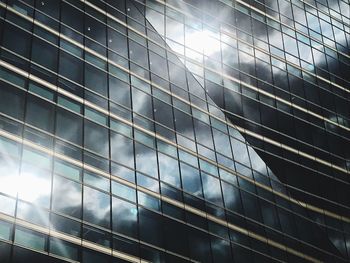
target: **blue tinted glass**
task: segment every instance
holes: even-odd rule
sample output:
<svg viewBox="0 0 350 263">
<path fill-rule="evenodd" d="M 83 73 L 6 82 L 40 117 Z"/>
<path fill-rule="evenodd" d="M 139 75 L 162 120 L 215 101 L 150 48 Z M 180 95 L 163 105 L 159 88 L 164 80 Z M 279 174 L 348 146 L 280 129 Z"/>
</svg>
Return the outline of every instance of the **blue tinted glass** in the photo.
<svg viewBox="0 0 350 263">
<path fill-rule="evenodd" d="M 123 198 L 129 200 L 133 202 L 136 202 L 136 190 L 132 188 L 114 181 L 112 181 L 112 192 L 113 194 Z"/>
<path fill-rule="evenodd" d="M 200 178 L 199 171 L 196 169 L 190 166 L 183 163 L 182 162 L 180 166 L 181 168 L 181 174 L 183 186 L 183 189 L 188 192 L 198 196 L 202 196 L 202 186 Z"/>
</svg>

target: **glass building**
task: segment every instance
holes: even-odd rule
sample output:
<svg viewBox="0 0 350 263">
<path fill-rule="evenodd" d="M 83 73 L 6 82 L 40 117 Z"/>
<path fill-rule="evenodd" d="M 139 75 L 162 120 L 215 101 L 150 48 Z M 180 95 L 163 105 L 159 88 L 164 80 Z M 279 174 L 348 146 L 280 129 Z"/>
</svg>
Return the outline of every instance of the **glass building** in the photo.
<svg viewBox="0 0 350 263">
<path fill-rule="evenodd" d="M 348 0 L 64 0 L 0 0 L 0 263 L 56 262 L 109 263 L 132 262 L 195 262 L 214 263 L 237 262 L 350 262 L 350 5 Z"/>
</svg>

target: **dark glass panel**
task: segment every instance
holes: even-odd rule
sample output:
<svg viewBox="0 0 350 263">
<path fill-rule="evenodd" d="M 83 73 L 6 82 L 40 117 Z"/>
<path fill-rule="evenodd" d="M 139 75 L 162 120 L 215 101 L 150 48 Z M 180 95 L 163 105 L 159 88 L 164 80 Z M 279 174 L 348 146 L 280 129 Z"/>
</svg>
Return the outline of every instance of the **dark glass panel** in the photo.
<svg viewBox="0 0 350 263">
<path fill-rule="evenodd" d="M 78 10 L 79 9 L 74 8 L 70 5 L 66 3 L 62 2 L 61 11 L 61 22 L 73 28 L 82 33 L 83 33 L 83 24 L 84 22 L 83 13 Z"/>
<path fill-rule="evenodd" d="M 179 110 L 175 109 L 174 108 L 175 121 L 176 127 L 176 131 L 181 133 L 191 138 L 192 139 L 194 139 L 194 135 L 193 126 L 192 117 L 187 114 L 186 114 Z"/>
<path fill-rule="evenodd" d="M 190 254 L 192 258 L 201 262 L 207 263 L 212 262 L 210 252 L 210 242 L 209 238 L 207 234 L 195 229 L 190 229 L 188 232 L 189 240 L 189 244 L 196 244 L 194 245 L 190 245 Z"/>
<path fill-rule="evenodd" d="M 31 262 L 40 263 L 65 263 L 66 261 L 51 257 L 37 252 L 25 249 L 20 247 L 14 246 L 13 253 L 12 263 L 28 263 L 29 258 Z"/>
<path fill-rule="evenodd" d="M 147 53 L 147 49 L 141 45 L 140 45 L 133 41 L 129 41 L 129 55 L 131 60 L 144 67 L 144 68 L 148 68 L 148 62 Z"/>
<path fill-rule="evenodd" d="M 213 258 L 213 262 L 216 263 L 229 262 L 233 262 L 233 260 L 231 252 L 231 247 L 229 242 L 225 240 L 214 237 L 211 237 L 211 247 Z"/>
<path fill-rule="evenodd" d="M 29 59 L 30 51 L 30 44 L 31 38 L 30 34 L 26 33 L 25 31 L 21 30 L 17 27 L 14 26 L 7 23 L 5 23 L 4 31 L 3 32 L 2 45 L 6 48 L 24 57 Z"/>
<path fill-rule="evenodd" d="M 82 262 L 85 263 L 109 263 L 109 256 L 97 252 L 92 250 L 84 249 L 82 253 Z"/>
<path fill-rule="evenodd" d="M 4 82 L 1 82 L 0 95 L 0 110 L 1 112 L 9 115 L 10 116 L 20 120 L 23 120 L 24 108 L 24 92 L 20 90 L 10 86 L 9 84 L 5 84 Z"/>
<path fill-rule="evenodd" d="M 111 76 L 109 76 L 109 95 L 111 100 L 129 108 L 131 107 L 130 92 L 130 88 L 129 84 Z"/>
<path fill-rule="evenodd" d="M 66 258 L 74 260 L 78 260 L 79 259 L 78 256 L 79 251 L 77 246 L 68 242 L 55 238 L 51 238 L 50 241 L 50 250 L 49 248 L 50 253 Z"/>
<path fill-rule="evenodd" d="M 124 35 L 110 28 L 108 28 L 108 47 L 117 53 L 122 55 L 125 57 L 127 57 L 128 52 L 127 51 L 127 37 Z"/>
<path fill-rule="evenodd" d="M 4 243 L 5 242 L 0 242 L 0 262 L 5 263 L 10 263 L 10 258 L 11 248 L 10 244 Z"/>
<path fill-rule="evenodd" d="M 158 246 L 162 246 L 163 242 L 163 235 L 162 231 L 154 231 L 157 229 L 162 229 L 162 219 L 160 215 L 156 213 L 151 212 L 146 209 L 142 208 L 139 208 L 139 231 L 140 239 L 144 241 L 152 244 Z"/>
<path fill-rule="evenodd" d="M 90 241 L 99 245 L 109 248 L 111 247 L 110 233 L 108 233 L 99 229 L 87 225 L 83 225 L 82 234 L 82 238 L 86 240 Z"/>
<path fill-rule="evenodd" d="M 137 217 L 138 213 L 136 205 L 125 201 L 118 198 L 112 198 L 112 212 L 113 230 L 122 234 L 133 237 L 137 237 Z"/>
<path fill-rule="evenodd" d="M 90 89 L 104 96 L 107 96 L 107 74 L 93 66 L 86 63 L 85 66 L 85 86 Z"/>
<path fill-rule="evenodd" d="M 154 106 L 154 110 L 155 120 L 156 121 L 162 124 L 171 129 L 174 129 L 173 115 L 172 108 L 170 105 L 165 103 L 160 100 L 156 99 L 153 99 Z"/>
<path fill-rule="evenodd" d="M 202 196 L 202 186 L 200 178 L 199 171 L 196 169 L 190 166 L 183 163 L 182 162 L 180 166 L 181 168 L 181 175 L 182 179 L 183 187 L 184 190 L 190 193 L 198 196 Z"/>
<path fill-rule="evenodd" d="M 59 18 L 60 6 L 60 0 L 43 0 L 45 1 L 40 0 L 36 0 L 36 8 L 41 11 L 50 16 L 57 19 Z"/>
<path fill-rule="evenodd" d="M 83 78 L 83 62 L 77 58 L 65 52 L 61 51 L 60 54 L 60 60 L 59 64 L 60 64 L 59 70 L 59 74 L 60 74 L 75 82 L 79 84 L 82 84 Z"/>
<path fill-rule="evenodd" d="M 49 132 L 52 133 L 53 129 L 54 119 L 54 107 L 53 105 L 49 103 L 32 96 L 29 95 L 27 101 L 26 118 L 26 122 L 27 122 L 39 128 Z"/>
<path fill-rule="evenodd" d="M 139 250 L 138 252 L 139 244 L 140 243 L 131 240 L 129 239 L 124 238 L 120 236 L 113 236 L 113 248 L 119 251 L 121 251 L 131 255 L 139 256 Z"/>
<path fill-rule="evenodd" d="M 166 249 L 184 256 L 189 256 L 189 246 L 187 234 L 188 228 L 187 226 L 176 221 L 164 217 L 164 224 L 163 222 L 164 230 L 164 241 L 165 247 Z"/>
<path fill-rule="evenodd" d="M 109 149 L 108 134 L 108 130 L 105 128 L 90 121 L 85 120 L 84 142 L 85 147 L 92 151 L 93 151 L 106 157 L 108 156 Z"/>
<path fill-rule="evenodd" d="M 57 48 L 38 38 L 34 37 L 32 43 L 32 60 L 37 63 L 41 65 L 45 68 L 49 69 L 53 71 L 57 71 L 57 55 L 58 51 Z"/>
<path fill-rule="evenodd" d="M 68 111 L 61 109 L 57 109 L 56 116 L 56 135 L 75 144 L 82 145 L 82 118 Z"/>
<path fill-rule="evenodd" d="M 100 43 L 104 45 L 106 45 L 106 29 L 105 25 L 88 15 L 85 15 L 85 35 Z"/>
<path fill-rule="evenodd" d="M 81 224 L 78 222 L 69 218 L 63 217 L 63 216 L 52 213 L 51 216 L 50 221 L 54 230 L 62 232 L 75 236 L 80 237 L 81 229 Z"/>
</svg>

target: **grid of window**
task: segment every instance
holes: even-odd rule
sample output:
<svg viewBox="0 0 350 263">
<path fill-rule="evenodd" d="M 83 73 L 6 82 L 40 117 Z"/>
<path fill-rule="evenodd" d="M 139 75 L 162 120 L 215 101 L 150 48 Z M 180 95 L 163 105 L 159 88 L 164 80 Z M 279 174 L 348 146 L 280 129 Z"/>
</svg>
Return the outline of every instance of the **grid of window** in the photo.
<svg viewBox="0 0 350 263">
<path fill-rule="evenodd" d="M 349 57 L 345 54 L 349 43 L 348 17 L 342 11 L 304 3 L 279 0 L 274 7 L 257 1 L 248 5 L 240 1 L 232 5 L 223 1 L 198 5 L 200 1 L 85 1 L 11 1 L 0 1 L 1 65 L 0 74 L 0 222 L 0 262 L 21 262 L 29 256 L 44 262 L 78 261 L 85 262 L 138 262 L 142 260 L 154 262 L 262 262 L 329 261 L 346 262 L 350 255 L 349 178 L 349 90 Z M 212 8 L 220 8 L 229 14 L 215 21 L 207 12 Z M 283 11 L 290 8 L 294 17 Z"/>
</svg>

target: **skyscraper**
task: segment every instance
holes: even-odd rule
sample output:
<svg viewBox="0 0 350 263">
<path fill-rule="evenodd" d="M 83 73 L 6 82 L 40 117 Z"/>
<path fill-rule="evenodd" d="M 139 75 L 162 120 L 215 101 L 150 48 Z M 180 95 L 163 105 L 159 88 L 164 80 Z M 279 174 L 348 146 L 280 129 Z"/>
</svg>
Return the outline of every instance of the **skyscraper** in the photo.
<svg viewBox="0 0 350 263">
<path fill-rule="evenodd" d="M 80 262 L 84 263 L 153 262 L 350 262 L 350 51 L 350 6 L 347 0 L 252 0 L 220 1 L 204 0 L 0 0 L 0 262 Z"/>
</svg>

